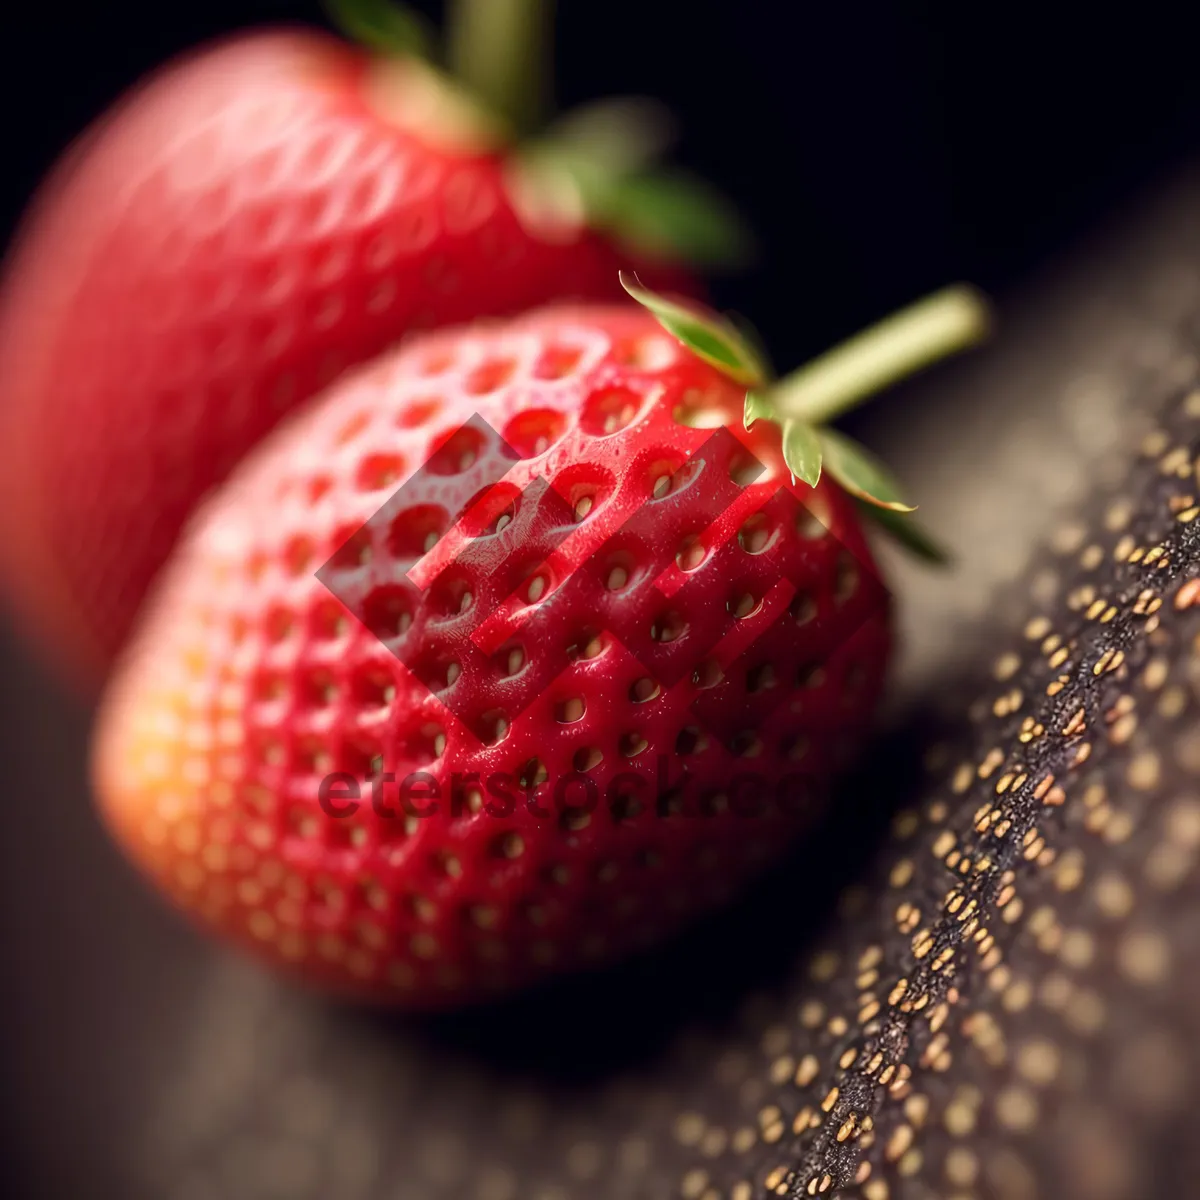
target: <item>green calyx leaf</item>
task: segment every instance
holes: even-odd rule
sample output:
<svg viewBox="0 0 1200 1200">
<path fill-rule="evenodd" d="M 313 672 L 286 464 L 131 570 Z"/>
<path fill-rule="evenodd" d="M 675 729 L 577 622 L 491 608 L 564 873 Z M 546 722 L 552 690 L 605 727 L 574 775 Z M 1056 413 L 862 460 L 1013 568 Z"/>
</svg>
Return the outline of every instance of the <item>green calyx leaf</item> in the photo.
<svg viewBox="0 0 1200 1200">
<path fill-rule="evenodd" d="M 782 451 L 785 462 L 794 479 L 798 478 L 811 487 L 816 487 L 821 475 L 824 453 L 821 436 L 815 427 L 792 418 L 784 420 L 782 428 Z"/>
<path fill-rule="evenodd" d="M 938 566 L 948 565 L 952 560 L 950 553 L 911 515 L 859 501 L 858 507 L 863 516 L 875 523 L 910 553 L 928 563 Z"/>
<path fill-rule="evenodd" d="M 870 504 L 899 513 L 913 512 L 916 507 L 906 503 L 901 497 L 899 486 L 881 462 L 860 444 L 834 430 L 826 428 L 819 431 L 825 464 L 829 472 L 843 488 L 857 498 Z"/>
<path fill-rule="evenodd" d="M 624 177 L 647 168 L 665 153 L 675 140 L 675 124 L 670 112 L 656 100 L 638 96 L 622 96 L 586 103 L 555 119 L 542 134 L 525 145 L 524 153 L 551 163 L 558 163 L 573 171 L 593 173 L 611 178 Z"/>
<path fill-rule="evenodd" d="M 820 479 L 823 457 L 823 452 L 819 431 L 809 424 L 792 418 L 786 418 L 781 423 L 783 457 L 794 480 L 798 478 L 811 487 L 815 487 Z M 745 398 L 743 422 L 747 432 L 759 418 L 777 423 L 778 414 L 763 391 L 749 390 Z"/>
<path fill-rule="evenodd" d="M 767 347 L 756 329 L 750 321 L 735 311 L 728 311 L 723 314 L 725 318 L 738 332 L 743 342 L 750 350 L 755 359 L 761 366 L 764 379 L 773 380 L 776 375 Z"/>
<path fill-rule="evenodd" d="M 899 484 L 882 463 L 863 446 L 825 424 L 869 394 L 943 356 L 978 341 L 989 324 L 989 311 L 981 295 L 966 287 L 948 288 L 898 313 L 824 355 L 779 383 L 769 383 L 765 355 L 755 349 L 754 336 L 740 333 L 728 320 L 704 316 L 658 297 L 622 277 L 627 291 L 653 311 L 665 328 L 696 353 L 741 383 L 743 377 L 729 364 L 753 362 L 760 378 L 747 388 L 742 418 L 746 431 L 762 419 L 780 426 L 782 455 L 793 478 L 815 488 L 825 470 L 855 499 L 860 510 L 912 553 L 930 563 L 945 564 L 950 556 L 911 515 L 915 508 L 904 499 Z"/>
<path fill-rule="evenodd" d="M 732 324 L 712 314 L 703 313 L 662 297 L 641 285 L 634 276 L 622 271 L 620 280 L 626 292 L 653 314 L 664 329 L 699 357 L 736 382 L 751 387 L 760 385 L 766 380 L 766 370 L 751 347 Z"/>
<path fill-rule="evenodd" d="M 679 259 L 703 266 L 728 268 L 744 264 L 751 258 L 753 242 L 743 222 L 728 200 L 698 178 L 684 173 L 663 170 L 647 172 L 615 179 L 604 194 L 595 196 L 590 208 L 598 224 L 608 228 L 636 252 Z"/>
<path fill-rule="evenodd" d="M 395 0 L 324 0 L 324 5 L 332 22 L 347 36 L 372 49 L 390 55 L 429 57 L 435 40 L 431 28 L 421 13 Z"/>
<path fill-rule="evenodd" d="M 567 183 L 591 226 L 608 230 L 636 254 L 689 262 L 697 265 L 729 267 L 744 264 L 753 254 L 753 239 L 729 200 L 694 175 L 653 166 L 670 144 L 674 130 L 670 116 L 656 103 L 635 96 L 591 104 L 556 121 L 544 135 L 525 145 L 519 153 L 522 168 L 551 188 Z"/>
<path fill-rule="evenodd" d="M 743 419 L 744 427 L 748 432 L 758 419 L 765 419 L 773 422 L 777 420 L 777 413 L 769 398 L 763 391 L 752 389 L 747 392 L 744 404 L 744 414 Z"/>
</svg>

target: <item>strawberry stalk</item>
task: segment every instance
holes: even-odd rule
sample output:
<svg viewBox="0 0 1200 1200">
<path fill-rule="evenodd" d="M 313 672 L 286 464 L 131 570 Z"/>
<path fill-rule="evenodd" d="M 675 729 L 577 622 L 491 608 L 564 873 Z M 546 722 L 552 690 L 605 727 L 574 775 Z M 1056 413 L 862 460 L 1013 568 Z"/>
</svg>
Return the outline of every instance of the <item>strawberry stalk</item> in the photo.
<svg viewBox="0 0 1200 1200">
<path fill-rule="evenodd" d="M 986 303 L 974 289 L 961 285 L 948 287 L 909 306 L 852 337 L 781 380 L 772 390 L 772 400 L 780 412 L 814 425 L 825 424 L 877 392 L 912 375 L 924 367 L 980 341 L 988 332 L 990 316 Z"/>
<path fill-rule="evenodd" d="M 857 406 L 868 397 L 939 360 L 981 341 L 991 326 L 990 309 L 979 291 L 964 285 L 948 287 L 879 322 L 780 380 L 773 380 L 764 358 L 747 336 L 727 319 L 664 299 L 623 274 L 622 283 L 628 293 L 655 315 L 661 325 L 694 353 L 746 388 L 743 423 L 748 431 L 760 418 L 780 426 L 783 456 L 793 478 L 815 488 L 825 470 L 859 502 L 860 508 L 909 550 L 933 562 L 947 558 L 931 536 L 907 516 L 916 508 L 904 500 L 900 487 L 885 466 L 864 447 L 827 423 Z"/>
<path fill-rule="evenodd" d="M 451 0 L 447 40 L 447 61 L 453 76 L 493 113 L 507 120 L 516 132 L 523 135 L 539 127 L 549 106 L 547 62 L 552 40 L 553 0 Z"/>
</svg>

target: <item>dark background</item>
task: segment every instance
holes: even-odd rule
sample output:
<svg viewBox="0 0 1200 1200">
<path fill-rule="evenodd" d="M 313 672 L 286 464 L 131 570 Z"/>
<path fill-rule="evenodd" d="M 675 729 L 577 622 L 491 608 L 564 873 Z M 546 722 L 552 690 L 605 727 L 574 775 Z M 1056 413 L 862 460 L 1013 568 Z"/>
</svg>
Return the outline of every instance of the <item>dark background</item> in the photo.
<svg viewBox="0 0 1200 1200">
<path fill-rule="evenodd" d="M 964 3 L 960 0 L 560 0 L 558 94 L 563 104 L 627 90 L 659 95 L 676 111 L 686 132 L 681 157 L 731 191 L 769 249 L 758 270 L 721 288 L 717 298 L 752 316 L 767 335 L 781 363 L 790 363 L 923 290 L 960 276 L 1003 290 L 1175 162 L 1200 149 L 1200 71 L 1195 34 L 1200 25 L 1181 0 L 1142 0 L 1138 4 Z M 322 21 L 319 0 L 117 0 L 36 4 L 13 0 L 0 20 L 0 113 L 4 114 L 4 155 L 0 181 L 0 228 L 7 234 L 37 180 L 66 143 L 140 74 L 187 47 L 234 29 L 271 21 Z M 440 0 L 422 0 L 418 7 L 437 13 Z"/>
<path fill-rule="evenodd" d="M 782 365 L 791 364 L 923 291 L 965 276 L 1003 295 L 1200 152 L 1200 41 L 1180 2 L 1145 0 L 1108 17 L 1095 5 L 977 5 L 949 0 L 802 3 L 797 0 L 560 0 L 558 95 L 563 105 L 611 92 L 650 92 L 669 102 L 684 126 L 681 160 L 721 183 L 749 218 L 767 251 L 755 270 L 719 284 L 717 299 L 754 317 Z M 114 1083 L 137 1112 L 137 1083 L 164 1046 L 143 1034 L 149 1016 L 181 1010 L 196 981 L 192 944 L 171 916 L 147 899 L 106 842 L 88 810 L 83 762 L 87 717 L 27 662 L 14 634 L 0 632 L 0 751 L 7 803 L 0 830 L 9 850 L 0 861 L 0 1085 L 0 1171 L 14 1195 L 107 1195 Z M 165 0 L 154 6 L 126 1 L 39 4 L 6 0 L 0 20 L 0 236 L 6 241 L 36 182 L 68 142 L 141 74 L 184 49 L 230 30 L 277 20 L 321 21 L 316 0 Z M 153 960 L 159 997 L 136 1006 L 114 982 L 143 974 Z"/>
</svg>

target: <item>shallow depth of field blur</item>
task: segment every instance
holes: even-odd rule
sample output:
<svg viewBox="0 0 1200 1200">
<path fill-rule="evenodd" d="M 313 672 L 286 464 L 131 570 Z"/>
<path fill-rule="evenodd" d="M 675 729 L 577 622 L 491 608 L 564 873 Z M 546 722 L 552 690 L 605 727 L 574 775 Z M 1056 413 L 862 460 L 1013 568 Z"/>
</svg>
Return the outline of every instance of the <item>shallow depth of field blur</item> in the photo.
<svg viewBox="0 0 1200 1200">
<path fill-rule="evenodd" d="M 1005 301 L 1200 155 L 1200 80 L 1193 38 L 1171 0 L 1148 0 L 1112 20 L 1081 4 L 1047 15 L 1044 7 L 1016 2 L 995 10 L 941 0 L 872 0 L 849 6 L 748 0 L 560 0 L 556 93 L 561 108 L 592 97 L 629 92 L 659 96 L 679 119 L 682 162 L 720 185 L 744 213 L 765 250 L 753 269 L 714 280 L 715 301 L 752 317 L 779 362 L 793 364 L 948 279 L 969 278 Z M 135 1196 L 121 1172 L 129 1144 L 147 1135 L 147 1107 L 163 1090 L 173 1048 L 188 1021 L 207 1019 L 195 1001 L 214 951 L 148 896 L 107 841 L 90 809 L 84 762 L 88 714 L 34 659 L 8 623 L 0 627 L 0 758 L 6 781 L 0 841 L 0 1082 L 4 1099 L 3 1165 L 13 1196 Z M 17 5 L 0 13 L 0 111 L 5 112 L 0 220 L 6 242 L 36 184 L 74 136 L 146 70 L 211 37 L 263 21 L 322 21 L 318 4 L 286 0 L 180 0 L 172 5 L 70 0 L 53 6 Z"/>
</svg>

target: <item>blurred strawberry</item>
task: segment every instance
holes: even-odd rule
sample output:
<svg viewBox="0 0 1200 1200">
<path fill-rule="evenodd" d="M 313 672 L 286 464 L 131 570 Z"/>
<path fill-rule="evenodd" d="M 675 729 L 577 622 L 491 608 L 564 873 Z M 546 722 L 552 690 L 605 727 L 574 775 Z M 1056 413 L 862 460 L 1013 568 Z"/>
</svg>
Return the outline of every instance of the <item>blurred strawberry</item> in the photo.
<svg viewBox="0 0 1200 1200">
<path fill-rule="evenodd" d="M 556 297 L 612 298 L 620 262 L 737 249 L 737 229 L 709 193 L 647 168 L 661 132 L 652 112 L 629 101 L 595 107 L 531 137 L 529 46 L 538 41 L 540 0 L 460 1 L 452 48 L 461 72 L 457 83 L 418 56 L 425 37 L 417 19 L 380 0 L 337 0 L 343 24 L 375 48 L 369 53 L 315 32 L 279 31 L 240 36 L 168 67 L 117 106 L 79 141 L 40 196 L 11 255 L 0 301 L 0 480 L 0 565 L 8 593 L 41 639 L 78 680 L 96 680 L 124 641 L 144 594 L 196 503 L 278 419 L 343 370 L 413 330 L 522 310 Z"/>
<path fill-rule="evenodd" d="M 909 522 L 895 485 L 862 448 L 821 424 L 872 389 L 974 334 L 978 306 L 952 291 L 773 386 L 756 354 L 730 326 L 630 286 L 647 308 L 555 308 L 500 325 L 451 330 L 414 343 L 349 378 L 259 449 L 210 504 L 174 562 L 102 710 L 94 767 L 102 809 L 119 842 L 172 899 L 214 930 L 323 985 L 418 1008 L 461 1003 L 650 944 L 731 892 L 813 820 L 834 769 L 856 750 L 873 712 L 889 654 L 889 606 L 861 530 L 854 499 L 892 522 Z"/>
</svg>

